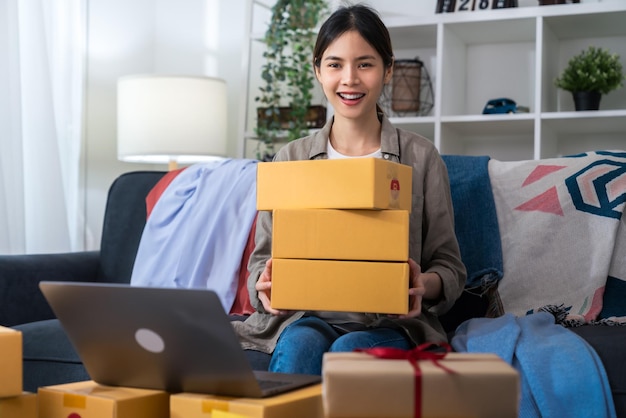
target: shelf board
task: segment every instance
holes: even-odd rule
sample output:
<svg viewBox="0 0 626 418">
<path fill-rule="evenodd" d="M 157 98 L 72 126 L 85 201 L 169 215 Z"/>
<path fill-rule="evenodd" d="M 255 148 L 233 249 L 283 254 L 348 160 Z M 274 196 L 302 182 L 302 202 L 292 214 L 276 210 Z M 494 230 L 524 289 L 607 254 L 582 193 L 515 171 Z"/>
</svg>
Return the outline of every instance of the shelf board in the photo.
<svg viewBox="0 0 626 418">
<path fill-rule="evenodd" d="M 600 110 L 598 111 L 549 112 L 541 114 L 542 125 L 552 130 L 561 134 L 592 134 L 597 133 L 601 134 L 612 133 L 622 133 L 626 131 L 626 110 Z M 626 137 L 624 141 L 626 143 Z"/>
<path fill-rule="evenodd" d="M 534 131 L 534 114 L 524 113 L 518 114 L 486 115 L 476 115 L 452 116 L 442 117 L 442 125 L 463 133 L 463 135 L 471 136 L 486 135 L 492 136 L 497 135 L 532 135 Z"/>
<path fill-rule="evenodd" d="M 393 116 L 388 119 L 394 124 L 410 124 L 414 125 L 427 124 L 431 124 L 435 122 L 435 118 L 432 116 L 410 116 L 406 117 L 398 116 Z"/>
<path fill-rule="evenodd" d="M 416 132 L 419 134 L 432 141 L 434 140 L 435 130 L 435 118 L 431 116 L 420 117 L 416 116 L 414 117 L 389 117 L 390 122 L 395 126 L 406 130 Z"/>
</svg>

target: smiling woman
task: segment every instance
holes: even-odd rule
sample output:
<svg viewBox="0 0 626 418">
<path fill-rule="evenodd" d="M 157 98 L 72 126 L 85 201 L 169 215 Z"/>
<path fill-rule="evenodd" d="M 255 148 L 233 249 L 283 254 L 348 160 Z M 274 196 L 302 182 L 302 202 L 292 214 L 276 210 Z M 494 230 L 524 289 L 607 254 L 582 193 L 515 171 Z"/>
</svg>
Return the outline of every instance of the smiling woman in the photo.
<svg viewBox="0 0 626 418">
<path fill-rule="evenodd" d="M 350 161 L 355 158 L 375 159 L 404 165 L 411 179 L 407 240 L 404 244 L 410 259 L 400 264 L 406 273 L 407 311 L 400 316 L 377 313 L 350 312 L 354 307 L 328 311 L 328 305 L 322 305 L 316 310 L 293 301 L 283 308 L 273 305 L 273 280 L 281 277 L 279 264 L 284 267 L 284 259 L 274 256 L 274 215 L 269 211 L 262 210 L 258 213 L 255 234 L 255 246 L 248 263 L 248 288 L 251 304 L 255 310 L 245 321 L 234 324 L 246 348 L 273 354 L 268 370 L 278 372 L 320 374 L 324 352 L 351 351 L 358 347 L 413 348 L 417 343 L 445 341 L 446 337 L 437 316 L 446 312 L 460 295 L 465 282 L 466 270 L 462 263 L 455 235 L 449 184 L 445 164 L 430 140 L 413 133 L 393 126 L 377 105 L 382 91 L 392 77 L 394 57 L 389 32 L 376 11 L 362 4 L 338 7 L 320 27 L 312 56 L 315 74 L 335 115 L 321 130 L 286 144 L 275 155 L 273 164 L 319 160 Z M 315 276 L 328 277 L 328 271 L 313 273 L 293 270 L 285 280 L 299 281 L 297 286 L 319 282 Z M 329 174 L 326 168 L 318 166 L 307 174 L 307 178 L 330 176 L 338 182 L 351 170 Z M 393 274 L 379 274 L 380 286 L 389 286 L 393 281 Z M 318 195 L 302 181 L 294 180 L 294 186 L 314 196 Z M 272 188 L 272 193 L 283 193 L 289 187 L 278 181 Z M 327 235 L 331 240 L 337 229 L 331 226 Z M 337 204 L 323 206 L 340 210 L 346 206 Z M 399 184 L 392 181 L 390 191 L 396 191 Z M 366 245 L 380 242 L 374 238 Z"/>
<path fill-rule="evenodd" d="M 87 0 L 62 0 L 51 2 L 28 2 L 16 0 L 7 0 L 0 3 L 0 25 L 5 36 L 0 37 L 0 90 L 0 132 L 0 253 L 8 254 L 70 251 L 82 248 L 82 230 L 79 189 L 84 71 L 85 10 Z"/>
</svg>

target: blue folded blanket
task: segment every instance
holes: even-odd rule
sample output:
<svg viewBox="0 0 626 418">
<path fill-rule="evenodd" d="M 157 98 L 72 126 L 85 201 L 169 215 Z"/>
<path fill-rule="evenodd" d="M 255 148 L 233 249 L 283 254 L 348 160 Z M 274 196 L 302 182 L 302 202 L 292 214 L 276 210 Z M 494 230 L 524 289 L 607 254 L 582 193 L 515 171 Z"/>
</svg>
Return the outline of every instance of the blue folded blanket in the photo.
<svg viewBox="0 0 626 418">
<path fill-rule="evenodd" d="M 555 323 L 555 317 L 545 311 L 518 318 L 509 313 L 497 318 L 477 318 L 466 321 L 459 326 L 451 342 L 452 347 L 458 352 L 481 352 L 494 353 L 513 366 L 520 373 L 521 395 L 519 418 L 539 417 L 548 418 L 560 418 L 617 417 L 608 380 L 603 364 L 594 350 L 585 340 L 569 330 Z"/>
<path fill-rule="evenodd" d="M 503 276 L 502 250 L 495 204 L 492 192 L 488 169 L 489 157 L 485 156 L 471 156 L 441 155 L 448 169 L 455 220 L 455 230 L 460 248 L 462 260 L 467 268 L 467 276 L 466 287 L 471 288 L 482 287 L 487 288 L 496 284 Z"/>
</svg>

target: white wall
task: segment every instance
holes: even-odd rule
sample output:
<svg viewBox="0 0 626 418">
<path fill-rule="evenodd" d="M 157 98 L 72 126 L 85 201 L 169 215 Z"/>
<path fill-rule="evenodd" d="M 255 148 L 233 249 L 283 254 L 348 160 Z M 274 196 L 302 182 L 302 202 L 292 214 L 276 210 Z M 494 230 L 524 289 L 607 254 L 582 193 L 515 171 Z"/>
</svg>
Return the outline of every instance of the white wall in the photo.
<svg viewBox="0 0 626 418">
<path fill-rule="evenodd" d="M 246 22 L 247 0 L 89 0 L 85 136 L 85 206 L 88 235 L 84 238 L 86 249 L 99 249 L 104 213 L 108 189 L 113 180 L 122 173 L 137 170 L 166 170 L 167 166 L 131 164 L 117 161 L 116 134 L 116 85 L 118 77 L 129 74 L 146 73 L 211 76 L 226 79 L 229 93 L 228 114 L 228 156 L 237 157 L 240 136 L 238 123 L 242 82 L 242 54 L 247 34 Z"/>
<path fill-rule="evenodd" d="M 89 5 L 88 16 L 89 33 L 87 57 L 87 82 L 85 128 L 85 209 L 88 234 L 85 238 L 86 249 L 99 248 L 107 191 L 113 180 L 121 173 L 136 170 L 165 170 L 166 166 L 144 165 L 118 162 L 116 156 L 116 82 L 120 76 L 139 73 L 169 73 L 213 76 L 226 79 L 229 91 L 228 116 L 228 154 L 232 157 L 243 157 L 243 137 L 245 118 L 247 72 L 242 66 L 247 48 L 249 0 L 87 0 Z M 406 15 L 420 16 L 434 13 L 437 0 L 362 0 L 381 12 L 383 16 L 390 18 Z M 535 6 L 538 0 L 519 0 L 520 7 Z M 263 32 L 255 18 L 253 32 Z M 332 8 L 345 0 L 329 0 Z M 270 5 L 276 0 L 257 0 Z M 596 2 L 601 0 L 583 0 L 583 2 Z"/>
</svg>

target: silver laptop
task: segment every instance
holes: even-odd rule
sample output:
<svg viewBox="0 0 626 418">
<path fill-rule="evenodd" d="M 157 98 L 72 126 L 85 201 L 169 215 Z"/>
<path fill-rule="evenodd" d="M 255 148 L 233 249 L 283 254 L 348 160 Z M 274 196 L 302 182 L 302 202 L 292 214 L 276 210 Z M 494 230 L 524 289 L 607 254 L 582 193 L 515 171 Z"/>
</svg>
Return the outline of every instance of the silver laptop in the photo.
<svg viewBox="0 0 626 418">
<path fill-rule="evenodd" d="M 122 284 L 105 284 L 43 281 L 39 286 L 80 357 L 91 379 L 103 385 L 158 389 L 170 392 L 190 392 L 242 397 L 260 398 L 273 395 L 320 382 L 320 376 L 276 373 L 264 371 L 253 371 L 217 295 L 211 290 L 136 287 Z"/>
</svg>

